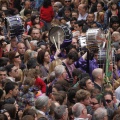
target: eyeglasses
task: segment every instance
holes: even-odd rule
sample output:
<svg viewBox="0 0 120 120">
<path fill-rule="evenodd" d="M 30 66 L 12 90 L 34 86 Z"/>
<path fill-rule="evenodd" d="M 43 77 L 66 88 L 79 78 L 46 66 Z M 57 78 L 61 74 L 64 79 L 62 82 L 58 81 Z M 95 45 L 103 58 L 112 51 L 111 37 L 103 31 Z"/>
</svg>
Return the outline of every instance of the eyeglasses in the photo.
<svg viewBox="0 0 120 120">
<path fill-rule="evenodd" d="M 104 100 L 108 103 L 109 103 L 113 100 Z"/>
<path fill-rule="evenodd" d="M 70 1 L 64 1 L 67 3 L 68 2 L 72 2 Z"/>
<path fill-rule="evenodd" d="M 21 56 L 19 55 L 18 55 L 13 58 L 19 58 Z"/>
<path fill-rule="evenodd" d="M 93 105 L 99 104 L 97 103 L 91 102 L 92 106 Z"/>
</svg>

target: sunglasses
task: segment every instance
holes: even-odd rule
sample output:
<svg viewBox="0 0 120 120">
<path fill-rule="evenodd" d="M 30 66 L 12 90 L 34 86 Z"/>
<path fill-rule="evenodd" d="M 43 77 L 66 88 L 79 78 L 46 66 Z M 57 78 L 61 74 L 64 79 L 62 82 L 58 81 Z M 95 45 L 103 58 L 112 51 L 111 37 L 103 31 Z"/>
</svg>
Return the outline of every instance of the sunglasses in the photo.
<svg viewBox="0 0 120 120">
<path fill-rule="evenodd" d="M 108 103 L 111 103 L 112 100 L 104 100 Z"/>
<path fill-rule="evenodd" d="M 13 58 L 19 58 L 21 56 L 19 55 L 18 55 Z"/>
<path fill-rule="evenodd" d="M 99 104 L 97 103 L 91 102 L 92 106 L 93 105 Z"/>
<path fill-rule="evenodd" d="M 67 3 L 68 2 L 72 2 L 70 1 L 64 1 Z"/>
</svg>

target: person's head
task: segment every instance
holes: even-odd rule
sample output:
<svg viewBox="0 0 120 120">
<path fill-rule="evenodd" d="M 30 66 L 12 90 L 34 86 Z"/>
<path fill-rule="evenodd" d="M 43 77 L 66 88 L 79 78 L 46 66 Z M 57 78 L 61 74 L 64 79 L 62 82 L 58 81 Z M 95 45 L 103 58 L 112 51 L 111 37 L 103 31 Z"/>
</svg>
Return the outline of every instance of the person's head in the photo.
<svg viewBox="0 0 120 120">
<path fill-rule="evenodd" d="M 38 110 L 40 110 L 44 112 L 49 112 L 50 107 L 51 103 L 50 99 L 45 95 L 41 95 L 43 96 L 38 97 L 35 102 L 35 108 Z"/>
<path fill-rule="evenodd" d="M 25 115 L 30 115 L 34 117 L 35 119 L 37 116 L 37 112 L 33 109 L 28 108 L 24 110 L 22 117 L 27 116 Z"/>
<path fill-rule="evenodd" d="M 117 54 L 115 57 L 118 69 L 119 67 L 120 69 L 120 54 Z"/>
<path fill-rule="evenodd" d="M 116 10 L 118 7 L 116 3 L 115 2 L 111 2 L 111 8 L 112 10 Z"/>
<path fill-rule="evenodd" d="M 76 46 L 76 49 L 78 47 L 78 43 L 76 38 L 74 37 L 73 36 L 71 44 L 75 46 Z"/>
<path fill-rule="evenodd" d="M 0 114 L 6 115 L 5 116 L 6 119 L 2 119 L 5 120 L 11 120 L 10 115 L 6 109 L 1 109 L 0 112 Z"/>
<path fill-rule="evenodd" d="M 40 22 L 40 19 L 38 15 L 32 15 L 31 17 L 31 21 L 33 25 Z"/>
<path fill-rule="evenodd" d="M 76 11 L 72 11 L 71 14 L 72 18 L 76 18 L 77 20 L 78 16 L 78 12 Z"/>
<path fill-rule="evenodd" d="M 87 9 L 87 5 L 85 4 L 81 4 L 78 6 L 78 10 L 81 15 L 84 15 L 86 13 Z"/>
<path fill-rule="evenodd" d="M 113 100 L 113 96 L 112 92 L 105 92 L 104 95 L 104 99 L 107 107 L 109 108 L 113 108 L 114 101 Z"/>
<path fill-rule="evenodd" d="M 18 63 L 20 64 L 21 63 L 20 54 L 19 53 L 14 51 L 10 51 L 8 56 L 10 60 L 10 62 L 11 64 Z"/>
<path fill-rule="evenodd" d="M 26 21 L 30 19 L 31 17 L 31 11 L 32 13 L 31 9 L 25 9 L 24 12 L 24 16 L 26 17 Z"/>
<path fill-rule="evenodd" d="M 45 50 L 41 50 L 38 52 L 37 59 L 38 63 L 43 65 L 45 63 L 43 62 L 49 63 L 50 61 L 50 56 L 49 52 L 48 52 Z"/>
<path fill-rule="evenodd" d="M 23 116 L 21 120 L 35 120 L 33 116 L 31 115 L 25 115 L 24 118 Z"/>
<path fill-rule="evenodd" d="M 120 33 L 116 31 L 114 33 L 113 31 L 111 38 L 112 36 L 112 41 L 115 42 L 120 40 Z"/>
<path fill-rule="evenodd" d="M 65 0 L 64 3 L 64 5 L 69 7 L 71 4 L 71 0 Z"/>
<path fill-rule="evenodd" d="M 62 61 L 59 59 L 57 59 L 53 61 L 50 63 L 49 69 L 49 73 L 53 72 L 55 67 L 58 65 L 62 65 Z"/>
<path fill-rule="evenodd" d="M 86 107 L 82 104 L 81 103 L 77 103 L 73 105 L 72 110 L 74 117 L 79 118 L 83 117 L 81 118 L 87 118 L 87 111 Z"/>
<path fill-rule="evenodd" d="M 90 23 L 94 22 L 95 17 L 94 13 L 88 13 L 87 20 L 88 23 Z"/>
<path fill-rule="evenodd" d="M 90 78 L 91 77 L 85 77 L 81 79 L 79 83 L 80 88 L 83 89 L 90 91 L 94 89 L 94 84 Z"/>
<path fill-rule="evenodd" d="M 30 31 L 30 34 L 33 40 L 40 40 L 41 38 L 41 34 L 39 29 L 37 28 L 32 28 L 28 31 Z"/>
<path fill-rule="evenodd" d="M 99 68 L 97 68 L 93 70 L 92 73 L 93 78 L 95 82 L 100 81 L 102 84 L 103 82 L 104 76 L 103 69 Z"/>
<path fill-rule="evenodd" d="M 19 76 L 18 69 L 15 65 L 11 64 L 10 64 L 5 67 L 7 71 L 7 75 L 11 77 L 16 78 Z M 15 59 L 16 59 L 16 58 L 15 57 Z"/>
<path fill-rule="evenodd" d="M 56 79 L 57 78 L 61 80 L 63 80 L 67 78 L 67 73 L 64 66 L 62 65 L 57 65 L 54 70 L 55 72 Z"/>
<path fill-rule="evenodd" d="M 59 119 L 66 120 L 68 119 L 68 110 L 66 105 L 61 105 L 57 107 L 54 109 L 54 115 L 55 119 Z"/>
<path fill-rule="evenodd" d="M 71 7 L 65 7 L 64 9 L 64 13 L 66 17 L 71 17 Z"/>
<path fill-rule="evenodd" d="M 110 19 L 110 27 L 114 30 L 112 31 L 116 31 L 120 25 L 119 20 L 120 19 L 116 16 L 112 16 Z"/>
<path fill-rule="evenodd" d="M 4 106 L 3 104 L 3 109 L 6 109 L 7 110 L 9 114 L 11 119 L 15 119 L 16 115 L 16 109 L 14 104 L 5 104 Z"/>
<path fill-rule="evenodd" d="M 5 67 L 0 67 L 0 81 L 4 81 L 2 80 L 6 79 L 7 73 L 7 69 L 6 71 Z"/>
<path fill-rule="evenodd" d="M 98 108 L 100 107 L 100 102 L 97 97 L 98 96 L 94 97 L 91 97 L 91 102 L 90 103 L 93 111 L 94 111 Z"/>
<path fill-rule="evenodd" d="M 26 47 L 25 49 L 25 44 L 21 42 L 20 41 L 17 45 L 17 51 L 20 55 L 24 55 L 25 51 Z"/>
<path fill-rule="evenodd" d="M 9 58 L 5 57 L 1 57 L 0 60 L 0 67 L 4 67 L 9 64 L 10 61 Z"/>
<path fill-rule="evenodd" d="M 12 48 L 16 48 L 17 44 L 17 42 L 16 37 L 11 37 L 10 44 L 11 42 L 11 46 Z"/>
<path fill-rule="evenodd" d="M 95 119 L 96 120 L 108 120 L 107 114 L 107 110 L 104 108 L 101 107 L 96 110 L 95 111 L 93 116 Z"/>
<path fill-rule="evenodd" d="M 29 69 L 36 68 L 38 64 L 36 59 L 34 58 L 32 58 L 28 60 L 27 65 L 27 69 Z"/>
<path fill-rule="evenodd" d="M 4 89 L 5 89 L 6 94 L 10 94 L 12 97 L 17 96 L 19 91 L 18 88 L 18 84 L 14 82 L 7 82 L 5 85 Z"/>
<path fill-rule="evenodd" d="M 58 1 L 59 2 L 55 2 L 53 6 L 54 11 L 58 12 L 61 7 L 62 7 L 62 3 Z"/>
<path fill-rule="evenodd" d="M 102 11 L 104 7 L 104 3 L 102 2 L 98 2 L 97 5 L 97 10 L 98 12 Z"/>
<path fill-rule="evenodd" d="M 90 105 L 90 100 L 91 100 L 90 96 L 90 92 L 89 92 L 86 90 L 80 89 L 82 90 L 78 90 L 75 97 L 77 101 L 78 102 L 79 102 L 85 105 L 86 106 Z"/>
<path fill-rule="evenodd" d="M 46 8 L 49 8 L 47 7 L 51 6 L 51 0 L 44 0 L 43 2 L 43 6 Z"/>
<path fill-rule="evenodd" d="M 74 27 L 74 23 L 77 22 L 77 18 L 73 17 L 70 19 L 70 24 L 73 29 Z"/>
<path fill-rule="evenodd" d="M 68 54 L 66 59 L 68 60 L 66 61 L 68 65 L 70 65 L 74 63 L 74 62 L 78 60 L 78 53 L 75 51 L 70 51 Z"/>
<path fill-rule="evenodd" d="M 28 0 L 26 0 L 24 4 L 24 8 L 26 9 L 30 9 L 31 5 L 31 2 Z"/>
<path fill-rule="evenodd" d="M 1 114 L 0 112 L 0 120 L 8 120 L 7 116 L 5 114 Z M 9 120 L 10 120 L 10 119 L 9 118 Z"/>
</svg>

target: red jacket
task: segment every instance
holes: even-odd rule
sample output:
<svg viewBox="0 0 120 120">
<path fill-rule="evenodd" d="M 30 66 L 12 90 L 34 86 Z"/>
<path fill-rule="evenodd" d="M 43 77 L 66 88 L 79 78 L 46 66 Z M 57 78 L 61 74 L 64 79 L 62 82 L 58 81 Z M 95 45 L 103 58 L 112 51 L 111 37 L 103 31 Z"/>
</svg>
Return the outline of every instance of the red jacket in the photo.
<svg viewBox="0 0 120 120">
<path fill-rule="evenodd" d="M 37 79 L 36 77 L 35 85 L 41 88 L 42 93 L 46 93 L 46 85 L 42 79 L 38 77 Z"/>
<path fill-rule="evenodd" d="M 54 16 L 54 12 L 52 6 L 47 7 L 49 8 L 44 8 L 43 5 L 40 10 L 40 18 L 46 22 L 51 22 Z"/>
</svg>

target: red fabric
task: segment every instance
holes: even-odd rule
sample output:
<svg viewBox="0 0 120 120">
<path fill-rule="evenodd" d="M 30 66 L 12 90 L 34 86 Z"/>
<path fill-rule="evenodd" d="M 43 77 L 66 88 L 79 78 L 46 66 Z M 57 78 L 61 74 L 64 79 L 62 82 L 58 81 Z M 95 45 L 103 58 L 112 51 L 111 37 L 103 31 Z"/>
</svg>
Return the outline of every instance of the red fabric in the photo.
<svg viewBox="0 0 120 120">
<path fill-rule="evenodd" d="M 42 93 L 46 93 L 46 85 L 42 79 L 38 77 L 37 79 L 36 77 L 35 85 L 39 87 L 41 87 L 41 89 Z"/>
<path fill-rule="evenodd" d="M 54 16 L 54 12 L 52 6 L 47 7 L 49 8 L 44 8 L 43 5 L 40 10 L 40 18 L 46 22 L 51 22 Z"/>
</svg>

